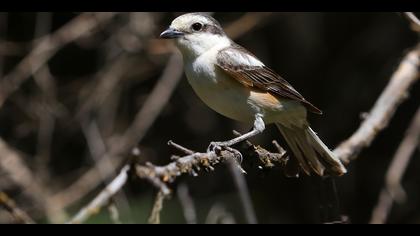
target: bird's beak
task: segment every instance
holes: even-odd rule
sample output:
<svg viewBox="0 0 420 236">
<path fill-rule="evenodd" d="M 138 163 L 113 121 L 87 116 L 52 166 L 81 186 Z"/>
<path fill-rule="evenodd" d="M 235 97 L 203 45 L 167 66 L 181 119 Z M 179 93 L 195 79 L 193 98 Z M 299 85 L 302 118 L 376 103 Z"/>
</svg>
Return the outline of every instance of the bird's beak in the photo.
<svg viewBox="0 0 420 236">
<path fill-rule="evenodd" d="M 181 37 L 185 34 L 184 33 L 176 30 L 172 28 L 169 28 L 160 34 L 160 38 L 167 39 L 172 39 Z"/>
</svg>

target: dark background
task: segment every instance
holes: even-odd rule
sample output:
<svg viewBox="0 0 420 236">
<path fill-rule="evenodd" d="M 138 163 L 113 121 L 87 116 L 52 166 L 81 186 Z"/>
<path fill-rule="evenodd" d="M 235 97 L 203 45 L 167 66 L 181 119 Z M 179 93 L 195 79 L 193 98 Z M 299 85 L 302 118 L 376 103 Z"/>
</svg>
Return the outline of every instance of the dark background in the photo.
<svg viewBox="0 0 420 236">
<path fill-rule="evenodd" d="M 0 137 L 11 146 L 24 154 L 27 165 L 33 169 L 36 176 L 55 192 L 62 190 L 93 165 L 81 126 L 75 116 L 78 109 L 102 78 L 101 73 L 116 62 L 120 55 L 127 56 L 134 66 L 122 66 L 125 72 L 113 90 L 118 91 L 117 99 L 105 99 L 98 109 L 89 113 L 89 119 L 98 119 L 98 126 L 104 139 L 109 140 L 127 128 L 157 82 L 170 56 L 170 44 L 156 38 L 179 13 L 123 13 L 93 33 L 64 46 L 47 63 L 55 85 L 55 99 L 63 106 L 64 114 L 49 116 L 54 122 L 50 150 L 43 150 L 39 143 L 39 134 L 42 129 L 39 113 L 53 113 L 49 108 L 37 108 L 45 102 L 45 95 L 32 78 L 23 83 L 17 92 L 12 94 L 0 110 Z M 259 57 L 263 62 L 285 78 L 303 95 L 325 113 L 321 116 L 310 115 L 309 119 L 312 127 L 329 147 L 335 147 L 351 135 L 362 121 L 361 114 L 370 110 L 402 58 L 408 50 L 416 45 L 418 38 L 404 18 L 396 13 L 277 13 L 269 15 L 255 27 L 235 40 Z M 196 96 L 184 77 L 161 113 L 139 144 L 141 160 L 159 164 L 168 163 L 173 150 L 165 144 L 171 140 L 197 151 L 204 151 L 209 142 L 231 138 L 231 130 L 236 129 L 244 132 L 251 128 L 223 117 L 206 107 Z M 419 104 L 419 84 L 412 89 L 410 98 L 400 106 L 390 124 L 358 158 L 349 165 L 349 174 L 336 179 L 341 212 L 353 223 L 368 223 L 382 187 L 386 170 Z M 246 156 L 243 165 L 259 223 L 321 223 L 319 178 L 303 176 L 297 180 L 284 177 L 280 168 L 260 171 L 254 161 Z M 30 50 L 34 40 L 55 31 L 76 17 L 79 13 L 0 13 L 0 76 L 9 73 Z M 226 223 L 233 219 L 239 223 L 245 223 L 243 213 L 228 168 L 220 164 L 214 172 L 200 172 L 198 177 L 182 176 L 171 186 L 175 188 L 180 183 L 187 183 L 198 213 L 198 222 L 204 223 L 210 210 L 230 213 L 222 217 Z M 408 197 L 406 203 L 394 205 L 388 223 L 420 223 L 420 163 L 417 149 L 402 182 Z M 130 207 L 129 213 L 121 208 L 122 221 L 145 223 L 150 210 L 155 190 L 148 182 L 132 179 L 124 191 Z M 38 209 L 23 190 L 8 181 L 8 174 L 1 174 L 0 191 L 5 191 L 23 208 L 40 220 L 45 220 L 45 214 Z M 185 223 L 176 194 L 163 206 L 162 223 Z M 252 141 L 274 151 L 270 141 L 277 138 L 281 143 L 281 136 L 273 126 Z M 216 13 L 212 15 L 225 27 L 247 13 Z M 70 216 L 100 190 L 101 185 L 88 195 L 68 208 Z M 45 179 L 36 167 L 37 160 L 43 152 L 48 152 L 49 157 L 44 165 L 48 174 Z M 104 211 L 100 215 L 91 219 L 92 223 L 109 222 L 108 213 Z M 12 222 L 6 213 L 0 209 L 0 223 Z M 112 122 L 107 120 L 111 113 L 106 113 L 110 106 L 114 106 Z M 16 49 L 7 43 L 13 43 Z"/>
</svg>

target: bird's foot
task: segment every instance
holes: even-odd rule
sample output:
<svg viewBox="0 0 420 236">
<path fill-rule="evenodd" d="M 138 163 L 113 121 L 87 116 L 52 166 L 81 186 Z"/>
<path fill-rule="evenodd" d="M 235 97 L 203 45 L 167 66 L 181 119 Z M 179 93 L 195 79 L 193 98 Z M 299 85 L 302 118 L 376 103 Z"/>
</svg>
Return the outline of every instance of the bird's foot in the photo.
<svg viewBox="0 0 420 236">
<path fill-rule="evenodd" d="M 208 148 L 207 147 L 207 152 L 214 152 L 217 154 L 224 150 L 231 152 L 234 156 L 234 158 L 238 164 L 242 163 L 243 159 L 243 157 L 241 153 L 237 150 L 233 148 L 230 147 L 227 142 L 211 142 Z"/>
<path fill-rule="evenodd" d="M 225 143 L 223 142 L 211 142 L 207 149 L 207 152 L 215 152 L 217 153 L 224 149 L 226 147 L 227 147 Z"/>
</svg>

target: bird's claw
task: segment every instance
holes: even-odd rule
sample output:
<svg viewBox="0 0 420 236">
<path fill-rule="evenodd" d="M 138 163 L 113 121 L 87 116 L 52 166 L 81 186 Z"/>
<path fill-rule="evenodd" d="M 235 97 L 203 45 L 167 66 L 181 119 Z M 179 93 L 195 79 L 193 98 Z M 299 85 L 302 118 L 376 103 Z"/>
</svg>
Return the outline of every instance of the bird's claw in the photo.
<svg viewBox="0 0 420 236">
<path fill-rule="evenodd" d="M 214 152 L 219 153 L 223 150 L 226 150 L 234 154 L 235 160 L 236 158 L 237 163 L 241 164 L 243 160 L 243 157 L 241 153 L 237 150 L 225 145 L 221 142 L 211 142 L 207 149 L 207 152 Z"/>
<path fill-rule="evenodd" d="M 207 152 L 219 152 L 226 147 L 220 142 L 211 142 L 207 149 Z"/>
</svg>

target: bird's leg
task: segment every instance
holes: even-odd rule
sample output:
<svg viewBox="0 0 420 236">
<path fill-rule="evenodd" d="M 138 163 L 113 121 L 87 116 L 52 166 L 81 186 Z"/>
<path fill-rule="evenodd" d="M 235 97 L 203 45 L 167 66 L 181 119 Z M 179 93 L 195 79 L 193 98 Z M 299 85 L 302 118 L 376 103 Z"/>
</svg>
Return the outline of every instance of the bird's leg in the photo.
<svg viewBox="0 0 420 236">
<path fill-rule="evenodd" d="M 253 130 L 249 132 L 242 135 L 236 138 L 227 141 L 221 142 L 212 142 L 208 148 L 208 152 L 212 150 L 216 147 L 228 147 L 241 142 L 257 135 L 261 133 L 265 130 L 265 124 L 262 118 L 262 114 L 256 114 L 255 117 L 254 125 Z"/>
</svg>

